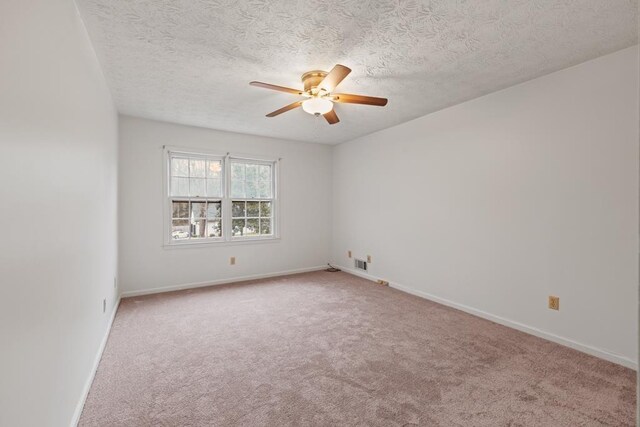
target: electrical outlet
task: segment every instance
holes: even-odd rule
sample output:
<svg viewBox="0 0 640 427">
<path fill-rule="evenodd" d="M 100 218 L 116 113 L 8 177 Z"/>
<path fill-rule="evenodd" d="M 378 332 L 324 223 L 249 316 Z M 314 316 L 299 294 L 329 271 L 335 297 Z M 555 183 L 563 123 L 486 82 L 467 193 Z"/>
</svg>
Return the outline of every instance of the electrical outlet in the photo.
<svg viewBox="0 0 640 427">
<path fill-rule="evenodd" d="M 548 308 L 551 309 L 555 310 L 559 310 L 559 297 L 555 296 L 549 296 L 548 299 Z"/>
<path fill-rule="evenodd" d="M 107 312 L 106 311 L 106 299 L 103 299 L 103 313 Z"/>
<path fill-rule="evenodd" d="M 367 255 L 367 263 L 371 263 L 372 261 L 372 257 L 369 255 Z"/>
<path fill-rule="evenodd" d="M 232 256 L 234 257 L 230 257 L 230 265 L 235 265 L 236 263 L 236 257 Z"/>
<path fill-rule="evenodd" d="M 352 252 L 350 249 L 348 252 L 348 258 L 352 258 Z"/>
</svg>

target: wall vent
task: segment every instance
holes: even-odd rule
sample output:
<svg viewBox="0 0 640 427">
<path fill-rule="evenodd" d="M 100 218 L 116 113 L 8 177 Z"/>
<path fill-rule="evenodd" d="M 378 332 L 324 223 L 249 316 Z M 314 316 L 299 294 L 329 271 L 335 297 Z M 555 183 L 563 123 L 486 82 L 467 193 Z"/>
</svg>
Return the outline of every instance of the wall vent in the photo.
<svg viewBox="0 0 640 427">
<path fill-rule="evenodd" d="M 355 268 L 360 270 L 367 271 L 367 262 L 363 260 L 357 259 L 354 260 L 355 264 Z"/>
</svg>

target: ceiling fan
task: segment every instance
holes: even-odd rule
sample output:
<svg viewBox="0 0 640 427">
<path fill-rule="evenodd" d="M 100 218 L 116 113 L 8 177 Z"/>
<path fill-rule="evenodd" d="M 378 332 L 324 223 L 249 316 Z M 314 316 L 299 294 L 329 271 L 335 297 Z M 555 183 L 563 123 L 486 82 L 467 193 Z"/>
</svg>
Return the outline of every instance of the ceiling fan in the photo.
<svg viewBox="0 0 640 427">
<path fill-rule="evenodd" d="M 334 124 L 340 121 L 334 109 L 334 103 L 347 103 L 380 106 L 385 106 L 389 100 L 382 98 L 333 92 L 337 85 L 352 71 L 348 67 L 338 64 L 329 72 L 316 70 L 307 72 L 303 74 L 301 79 L 305 90 L 301 90 L 255 81 L 251 81 L 250 85 L 283 92 L 305 97 L 307 99 L 295 102 L 266 115 L 266 117 L 273 117 L 301 106 L 305 112 L 316 116 L 323 115 L 329 124 Z"/>
</svg>

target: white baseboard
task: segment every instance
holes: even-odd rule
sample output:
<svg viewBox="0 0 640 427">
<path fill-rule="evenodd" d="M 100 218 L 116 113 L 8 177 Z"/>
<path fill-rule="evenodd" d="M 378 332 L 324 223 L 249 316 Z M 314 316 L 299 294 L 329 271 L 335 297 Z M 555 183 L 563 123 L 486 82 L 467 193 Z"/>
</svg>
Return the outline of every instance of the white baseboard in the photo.
<svg viewBox="0 0 640 427">
<path fill-rule="evenodd" d="M 331 265 L 340 269 L 345 272 L 365 279 L 376 282 L 379 278 L 363 272 L 350 268 L 342 266 L 337 265 L 332 263 Z"/>
<path fill-rule="evenodd" d="M 104 350 L 116 315 L 121 300 L 119 296 L 111 314 L 106 330 L 97 352 L 90 374 L 86 382 L 80 399 L 77 405 L 73 415 L 71 426 L 75 427 L 78 425 L 82 412 L 85 403 L 87 398 L 96 373 Z"/>
<path fill-rule="evenodd" d="M 465 312 L 494 322 L 571 348 L 596 357 L 636 370 L 638 370 L 638 362 L 626 357 L 574 341 L 570 339 L 523 324 L 518 322 L 494 315 L 478 309 L 446 299 L 396 283 L 389 281 L 389 286 L 407 293 L 447 306 L 460 310 Z M 351 268 L 340 266 L 337 267 L 350 274 L 374 281 L 380 279 L 369 274 L 360 272 Z"/>
<path fill-rule="evenodd" d="M 291 270 L 253 275 L 234 277 L 203 282 L 199 282 L 167 286 L 147 289 L 122 292 L 121 297 L 123 298 L 137 296 L 160 293 L 203 287 L 226 284 L 260 279 L 316 271 L 322 270 L 328 268 L 327 264 L 322 266 L 318 266 Z"/>
</svg>

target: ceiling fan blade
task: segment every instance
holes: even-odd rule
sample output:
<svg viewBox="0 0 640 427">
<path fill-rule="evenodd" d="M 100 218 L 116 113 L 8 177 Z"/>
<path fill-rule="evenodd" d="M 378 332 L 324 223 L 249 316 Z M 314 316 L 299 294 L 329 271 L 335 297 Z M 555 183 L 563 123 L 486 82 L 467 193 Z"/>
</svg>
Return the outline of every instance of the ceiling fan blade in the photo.
<svg viewBox="0 0 640 427">
<path fill-rule="evenodd" d="M 337 64 L 333 68 L 323 79 L 318 86 L 328 92 L 332 92 L 337 86 L 351 71 L 351 69 L 343 65 Z"/>
<path fill-rule="evenodd" d="M 337 93 L 332 95 L 333 101 L 335 102 L 342 103 L 361 104 L 365 105 L 384 106 L 386 105 L 388 101 L 386 98 L 382 98 L 366 96 L 350 94 L 345 94 Z"/>
<path fill-rule="evenodd" d="M 335 124 L 339 122 L 340 121 L 335 111 L 335 110 L 332 109 L 330 112 L 326 113 L 323 115 L 329 124 Z"/>
<path fill-rule="evenodd" d="M 303 101 L 298 101 L 281 108 L 266 115 L 266 117 L 274 117 L 278 115 L 296 108 L 301 106 Z"/>
<path fill-rule="evenodd" d="M 302 95 L 304 92 L 300 90 L 295 89 L 266 83 L 255 81 L 248 83 L 253 86 L 284 92 L 293 94 L 298 95 Z"/>
</svg>

